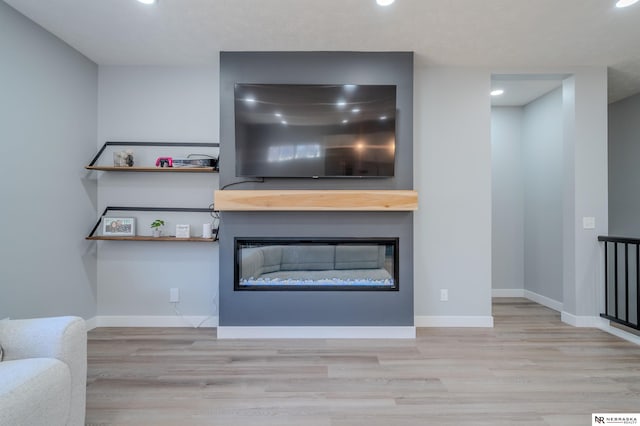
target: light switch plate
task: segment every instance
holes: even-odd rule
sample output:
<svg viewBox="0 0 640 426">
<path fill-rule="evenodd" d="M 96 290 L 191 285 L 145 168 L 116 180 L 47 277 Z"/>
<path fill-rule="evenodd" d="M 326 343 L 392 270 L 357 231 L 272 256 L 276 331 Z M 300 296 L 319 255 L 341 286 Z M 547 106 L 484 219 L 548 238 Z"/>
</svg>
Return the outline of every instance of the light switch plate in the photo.
<svg viewBox="0 0 640 426">
<path fill-rule="evenodd" d="M 595 217 L 583 217 L 583 229 L 595 229 Z"/>
</svg>

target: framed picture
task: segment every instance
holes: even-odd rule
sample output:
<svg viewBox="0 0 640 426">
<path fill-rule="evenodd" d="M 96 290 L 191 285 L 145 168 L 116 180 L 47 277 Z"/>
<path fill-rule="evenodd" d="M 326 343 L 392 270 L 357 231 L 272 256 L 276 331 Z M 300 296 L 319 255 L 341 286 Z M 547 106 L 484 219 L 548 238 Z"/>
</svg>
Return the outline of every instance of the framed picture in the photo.
<svg viewBox="0 0 640 426">
<path fill-rule="evenodd" d="M 135 236 L 135 218 L 127 218 L 105 217 L 103 220 L 103 236 Z"/>
</svg>

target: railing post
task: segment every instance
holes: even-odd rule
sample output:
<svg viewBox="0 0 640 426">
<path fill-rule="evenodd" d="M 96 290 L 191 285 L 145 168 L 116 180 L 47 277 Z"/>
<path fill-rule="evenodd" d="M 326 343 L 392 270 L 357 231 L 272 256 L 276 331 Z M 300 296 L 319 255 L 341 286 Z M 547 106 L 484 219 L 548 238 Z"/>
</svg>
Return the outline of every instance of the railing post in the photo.
<svg viewBox="0 0 640 426">
<path fill-rule="evenodd" d="M 604 273 L 605 277 L 604 281 L 605 287 L 604 301 L 605 307 L 604 312 L 599 315 L 608 320 L 636 330 L 640 330 L 640 238 L 598 236 L 598 241 L 604 242 Z M 618 252 L 618 246 L 624 243 L 624 263 L 622 272 L 624 276 L 624 283 L 619 283 L 620 265 L 622 254 Z M 629 263 L 635 262 L 635 284 L 633 283 Z M 635 246 L 635 256 L 630 256 L 630 245 Z M 631 301 L 632 290 L 635 290 L 635 298 Z M 635 309 L 632 308 L 631 302 L 637 303 Z M 625 293 L 621 294 L 621 288 L 623 284 Z M 613 244 L 613 252 L 609 248 L 609 244 Z M 615 299 L 611 304 L 611 297 Z M 621 295 L 625 300 L 620 300 Z M 620 306 L 621 302 L 625 306 Z M 635 312 L 635 321 L 633 318 Z"/>
<path fill-rule="evenodd" d="M 624 261 L 625 271 L 625 299 L 624 297 L 625 303 L 625 321 L 629 322 L 629 277 L 628 268 L 628 243 L 625 243 L 625 257 Z"/>
<path fill-rule="evenodd" d="M 605 296 L 605 315 L 609 315 L 608 288 L 609 290 L 608 269 L 608 265 L 609 261 L 608 256 L 608 242 L 604 240 L 604 254 L 605 252 L 604 259 L 605 257 L 604 262 L 605 286 L 604 290 Z"/>
<path fill-rule="evenodd" d="M 614 316 L 619 319 L 618 310 L 618 244 L 616 241 L 614 244 L 614 302 Z"/>
</svg>

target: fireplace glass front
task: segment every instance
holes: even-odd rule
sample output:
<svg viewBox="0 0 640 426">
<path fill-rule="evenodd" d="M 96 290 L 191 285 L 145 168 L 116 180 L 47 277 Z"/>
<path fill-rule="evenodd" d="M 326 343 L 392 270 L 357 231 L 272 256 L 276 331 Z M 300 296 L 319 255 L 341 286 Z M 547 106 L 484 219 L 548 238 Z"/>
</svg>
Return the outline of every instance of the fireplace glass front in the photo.
<svg viewBox="0 0 640 426">
<path fill-rule="evenodd" d="M 298 239 L 266 238 L 235 238 L 235 290 L 384 290 L 398 291 L 398 238 Z"/>
</svg>

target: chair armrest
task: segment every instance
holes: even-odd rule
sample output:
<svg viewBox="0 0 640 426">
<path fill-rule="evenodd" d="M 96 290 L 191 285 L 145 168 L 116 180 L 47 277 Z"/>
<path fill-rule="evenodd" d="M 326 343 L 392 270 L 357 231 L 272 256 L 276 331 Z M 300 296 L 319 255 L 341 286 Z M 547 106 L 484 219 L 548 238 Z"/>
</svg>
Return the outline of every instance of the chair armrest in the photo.
<svg viewBox="0 0 640 426">
<path fill-rule="evenodd" d="M 0 343 L 4 349 L 4 360 L 11 360 L 29 358 L 55 358 L 67 364 L 71 373 L 71 407 L 68 425 L 83 425 L 85 418 L 86 384 L 87 370 L 87 334 L 85 321 L 79 317 L 61 317 L 0 321 Z"/>
<path fill-rule="evenodd" d="M 56 358 L 66 362 L 77 355 L 78 348 L 86 347 L 86 327 L 83 319 L 78 317 L 56 317 L 52 318 L 25 319 L 21 320 L 3 320 L 0 324 L 0 340 L 5 352 L 5 360 L 10 360 L 41 357 Z"/>
</svg>

